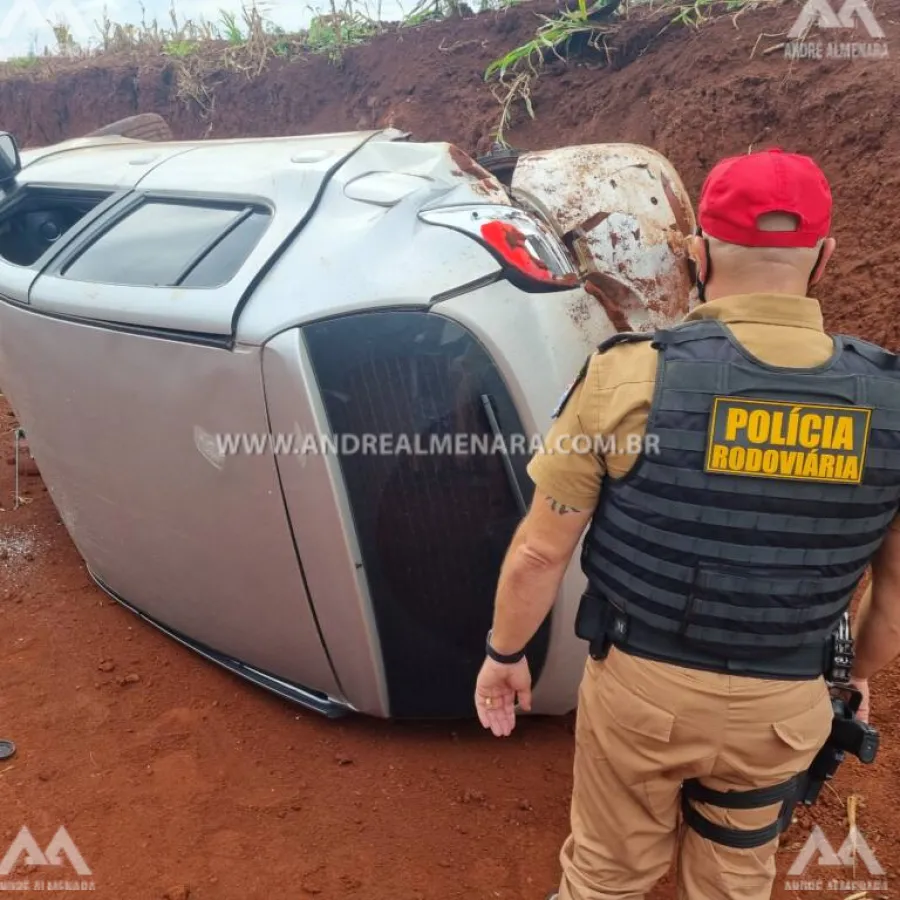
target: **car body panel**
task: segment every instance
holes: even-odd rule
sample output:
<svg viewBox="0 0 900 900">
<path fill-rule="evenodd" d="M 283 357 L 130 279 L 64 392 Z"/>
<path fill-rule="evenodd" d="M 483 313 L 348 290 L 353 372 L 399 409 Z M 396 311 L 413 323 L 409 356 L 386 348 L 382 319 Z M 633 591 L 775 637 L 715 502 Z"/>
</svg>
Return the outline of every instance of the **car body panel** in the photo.
<svg viewBox="0 0 900 900">
<path fill-rule="evenodd" d="M 339 466 L 333 453 L 295 453 L 289 451 L 274 455 L 286 507 L 300 556 L 304 563 L 304 578 L 310 594 L 314 598 L 318 625 L 343 688 L 358 711 L 373 715 L 388 715 L 389 705 L 378 645 L 378 639 L 359 548 Z M 329 432 L 300 328 L 281 332 L 263 347 L 262 358 L 268 416 L 272 434 L 296 441 L 293 448 L 302 448 L 303 435 L 318 436 Z"/>
<path fill-rule="evenodd" d="M 318 633 L 286 516 L 273 459 L 237 455 L 218 459 L 208 451 L 212 435 L 267 428 L 258 350 L 233 352 L 169 341 L 45 317 L 4 303 L 0 331 L 0 370 L 46 484 L 65 526 L 95 577 L 142 612 L 215 651 L 302 685 L 340 698 L 340 692 Z"/>
<path fill-rule="evenodd" d="M 686 240 L 694 231 L 695 221 L 690 199 L 678 174 L 665 157 L 650 148 L 632 144 L 603 144 L 566 147 L 544 152 L 522 153 L 512 176 L 512 189 L 536 198 L 550 212 L 569 241 L 590 291 L 604 306 L 616 331 L 645 331 L 668 326 L 685 314 L 697 300 L 688 263 Z"/>
<path fill-rule="evenodd" d="M 134 188 L 148 173 L 165 161 L 189 151 L 195 145 L 187 143 L 152 144 L 119 138 L 83 138 L 35 150 L 24 150 L 21 155 L 23 168 L 16 180 L 19 185 L 42 184 L 97 186 L 118 190 Z"/>
<path fill-rule="evenodd" d="M 466 235 L 422 223 L 416 215 L 422 209 L 475 202 L 511 202 L 497 188 L 462 172 L 453 160 L 454 146 L 442 143 L 420 144 L 373 141 L 366 144 L 335 173 L 323 193 L 320 210 L 265 276 L 242 310 L 235 337 L 241 343 L 259 344 L 286 328 L 328 316 L 344 314 L 377 306 L 421 306 L 438 296 L 466 289 L 472 283 L 498 276 L 502 267 L 484 247 Z M 388 182 L 394 190 L 390 198 L 384 190 L 373 200 L 353 199 L 354 188 L 360 192 L 365 178 L 373 191 L 379 176 L 386 178 L 395 174 L 405 177 L 405 190 L 400 192 L 396 178 Z"/>
</svg>

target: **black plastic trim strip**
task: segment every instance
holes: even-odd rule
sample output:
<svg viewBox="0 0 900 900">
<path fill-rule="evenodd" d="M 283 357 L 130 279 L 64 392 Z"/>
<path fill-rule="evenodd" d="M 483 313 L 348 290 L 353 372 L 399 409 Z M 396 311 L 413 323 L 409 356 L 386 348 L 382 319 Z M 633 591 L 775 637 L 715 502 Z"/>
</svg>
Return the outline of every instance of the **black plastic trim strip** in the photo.
<svg viewBox="0 0 900 900">
<path fill-rule="evenodd" d="M 211 347 L 226 350 L 233 350 L 235 343 L 233 336 L 189 332 L 126 324 L 100 319 L 80 317 L 35 309 L 29 304 L 19 302 L 0 294 L 0 302 L 20 309 L 30 314 L 60 321 L 96 327 L 115 332 L 143 336 L 165 340 Z"/>
<path fill-rule="evenodd" d="M 437 294 L 431 297 L 429 303 L 433 305 L 460 296 L 464 295 L 480 288 L 487 287 L 504 279 L 503 270 L 498 271 Z"/>
<path fill-rule="evenodd" d="M 523 518 L 527 515 L 528 508 L 510 459 L 508 453 L 504 451 L 502 455 L 504 470 L 512 493 L 517 506 Z M 480 399 L 488 420 L 491 431 L 495 441 L 503 441 L 503 434 L 497 418 L 492 399 L 489 394 L 481 394 Z"/>
<path fill-rule="evenodd" d="M 212 238 L 196 253 L 194 258 L 190 260 L 175 281 L 174 287 L 181 287 L 182 283 L 208 254 L 230 234 L 235 230 L 253 214 L 254 210 L 252 206 L 247 206 L 239 213 L 225 229 Z"/>
<path fill-rule="evenodd" d="M 356 711 L 348 705 L 339 702 L 322 693 L 291 683 L 218 652 L 186 637 L 135 607 L 110 588 L 87 565 L 87 571 L 95 583 L 111 598 L 141 619 L 184 646 L 236 675 L 285 699 L 332 719 L 341 717 Z"/>
</svg>

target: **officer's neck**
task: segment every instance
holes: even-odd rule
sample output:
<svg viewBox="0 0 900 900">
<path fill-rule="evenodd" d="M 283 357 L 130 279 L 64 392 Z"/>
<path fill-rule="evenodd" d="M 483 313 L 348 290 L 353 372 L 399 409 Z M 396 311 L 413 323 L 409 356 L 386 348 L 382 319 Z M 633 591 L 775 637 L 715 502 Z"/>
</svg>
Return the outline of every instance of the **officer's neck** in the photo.
<svg viewBox="0 0 900 900">
<path fill-rule="evenodd" d="M 798 296 L 809 296 L 809 286 L 808 281 L 801 277 L 794 276 L 772 277 L 772 273 L 761 273 L 756 277 L 736 277 L 714 276 L 706 287 L 705 300 L 710 301 L 736 295 L 759 294 L 772 294 Z"/>
</svg>

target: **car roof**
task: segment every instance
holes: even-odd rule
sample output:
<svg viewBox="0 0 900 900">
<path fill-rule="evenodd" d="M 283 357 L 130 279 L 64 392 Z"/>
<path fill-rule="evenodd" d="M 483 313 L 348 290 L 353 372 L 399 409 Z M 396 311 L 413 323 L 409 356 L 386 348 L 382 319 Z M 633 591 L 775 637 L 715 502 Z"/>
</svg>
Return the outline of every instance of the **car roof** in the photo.
<svg viewBox="0 0 900 900">
<path fill-rule="evenodd" d="M 224 186 L 227 193 L 255 192 L 282 173 L 311 162 L 320 163 L 332 155 L 338 163 L 370 139 L 396 140 L 405 136 L 402 132 L 387 129 L 305 136 L 241 138 L 185 141 L 151 142 L 113 136 L 79 138 L 46 147 L 21 151 L 23 169 L 17 178 L 19 185 L 42 184 L 118 190 L 132 189 L 147 178 L 150 182 L 148 189 L 193 192 L 215 190 Z"/>
</svg>

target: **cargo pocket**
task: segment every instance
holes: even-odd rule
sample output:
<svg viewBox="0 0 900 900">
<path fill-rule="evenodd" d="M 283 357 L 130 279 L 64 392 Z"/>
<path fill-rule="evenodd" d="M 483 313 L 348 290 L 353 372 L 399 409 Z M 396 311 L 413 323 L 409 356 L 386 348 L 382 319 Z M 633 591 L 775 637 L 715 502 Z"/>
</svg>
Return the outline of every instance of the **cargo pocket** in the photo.
<svg viewBox="0 0 900 900">
<path fill-rule="evenodd" d="M 673 714 L 658 707 L 610 679 L 617 686 L 608 694 L 601 694 L 602 699 L 612 720 L 611 724 L 624 729 L 639 737 L 662 743 L 669 743 L 675 718 Z"/>
<path fill-rule="evenodd" d="M 591 662 L 592 688 L 603 710 L 603 715 L 609 725 L 626 730 L 633 735 L 668 744 L 675 719 L 674 714 L 658 706 L 646 697 L 659 686 L 644 672 L 647 662 L 625 654 L 613 646 L 605 660 Z M 645 689 L 640 692 L 632 685 L 642 685 Z"/>
<path fill-rule="evenodd" d="M 791 767 L 799 771 L 807 767 L 821 747 L 825 744 L 830 734 L 833 720 L 833 712 L 829 693 L 823 685 L 821 699 L 812 707 L 796 715 L 773 722 L 772 728 L 777 740 L 779 748 L 786 764 L 796 760 L 796 765 Z"/>
<path fill-rule="evenodd" d="M 672 738 L 676 715 L 656 705 L 612 673 L 615 666 L 611 666 L 594 681 L 595 701 L 598 714 L 597 742 L 616 779 L 655 822 L 674 826 L 677 809 L 678 783 L 664 774 L 671 766 Z"/>
<path fill-rule="evenodd" d="M 676 716 L 656 705 L 625 684 L 607 670 L 592 683 L 597 720 L 601 725 L 598 738 L 605 754 L 621 763 L 623 770 L 630 771 L 632 775 L 624 780 L 633 783 L 664 766 Z"/>
</svg>

